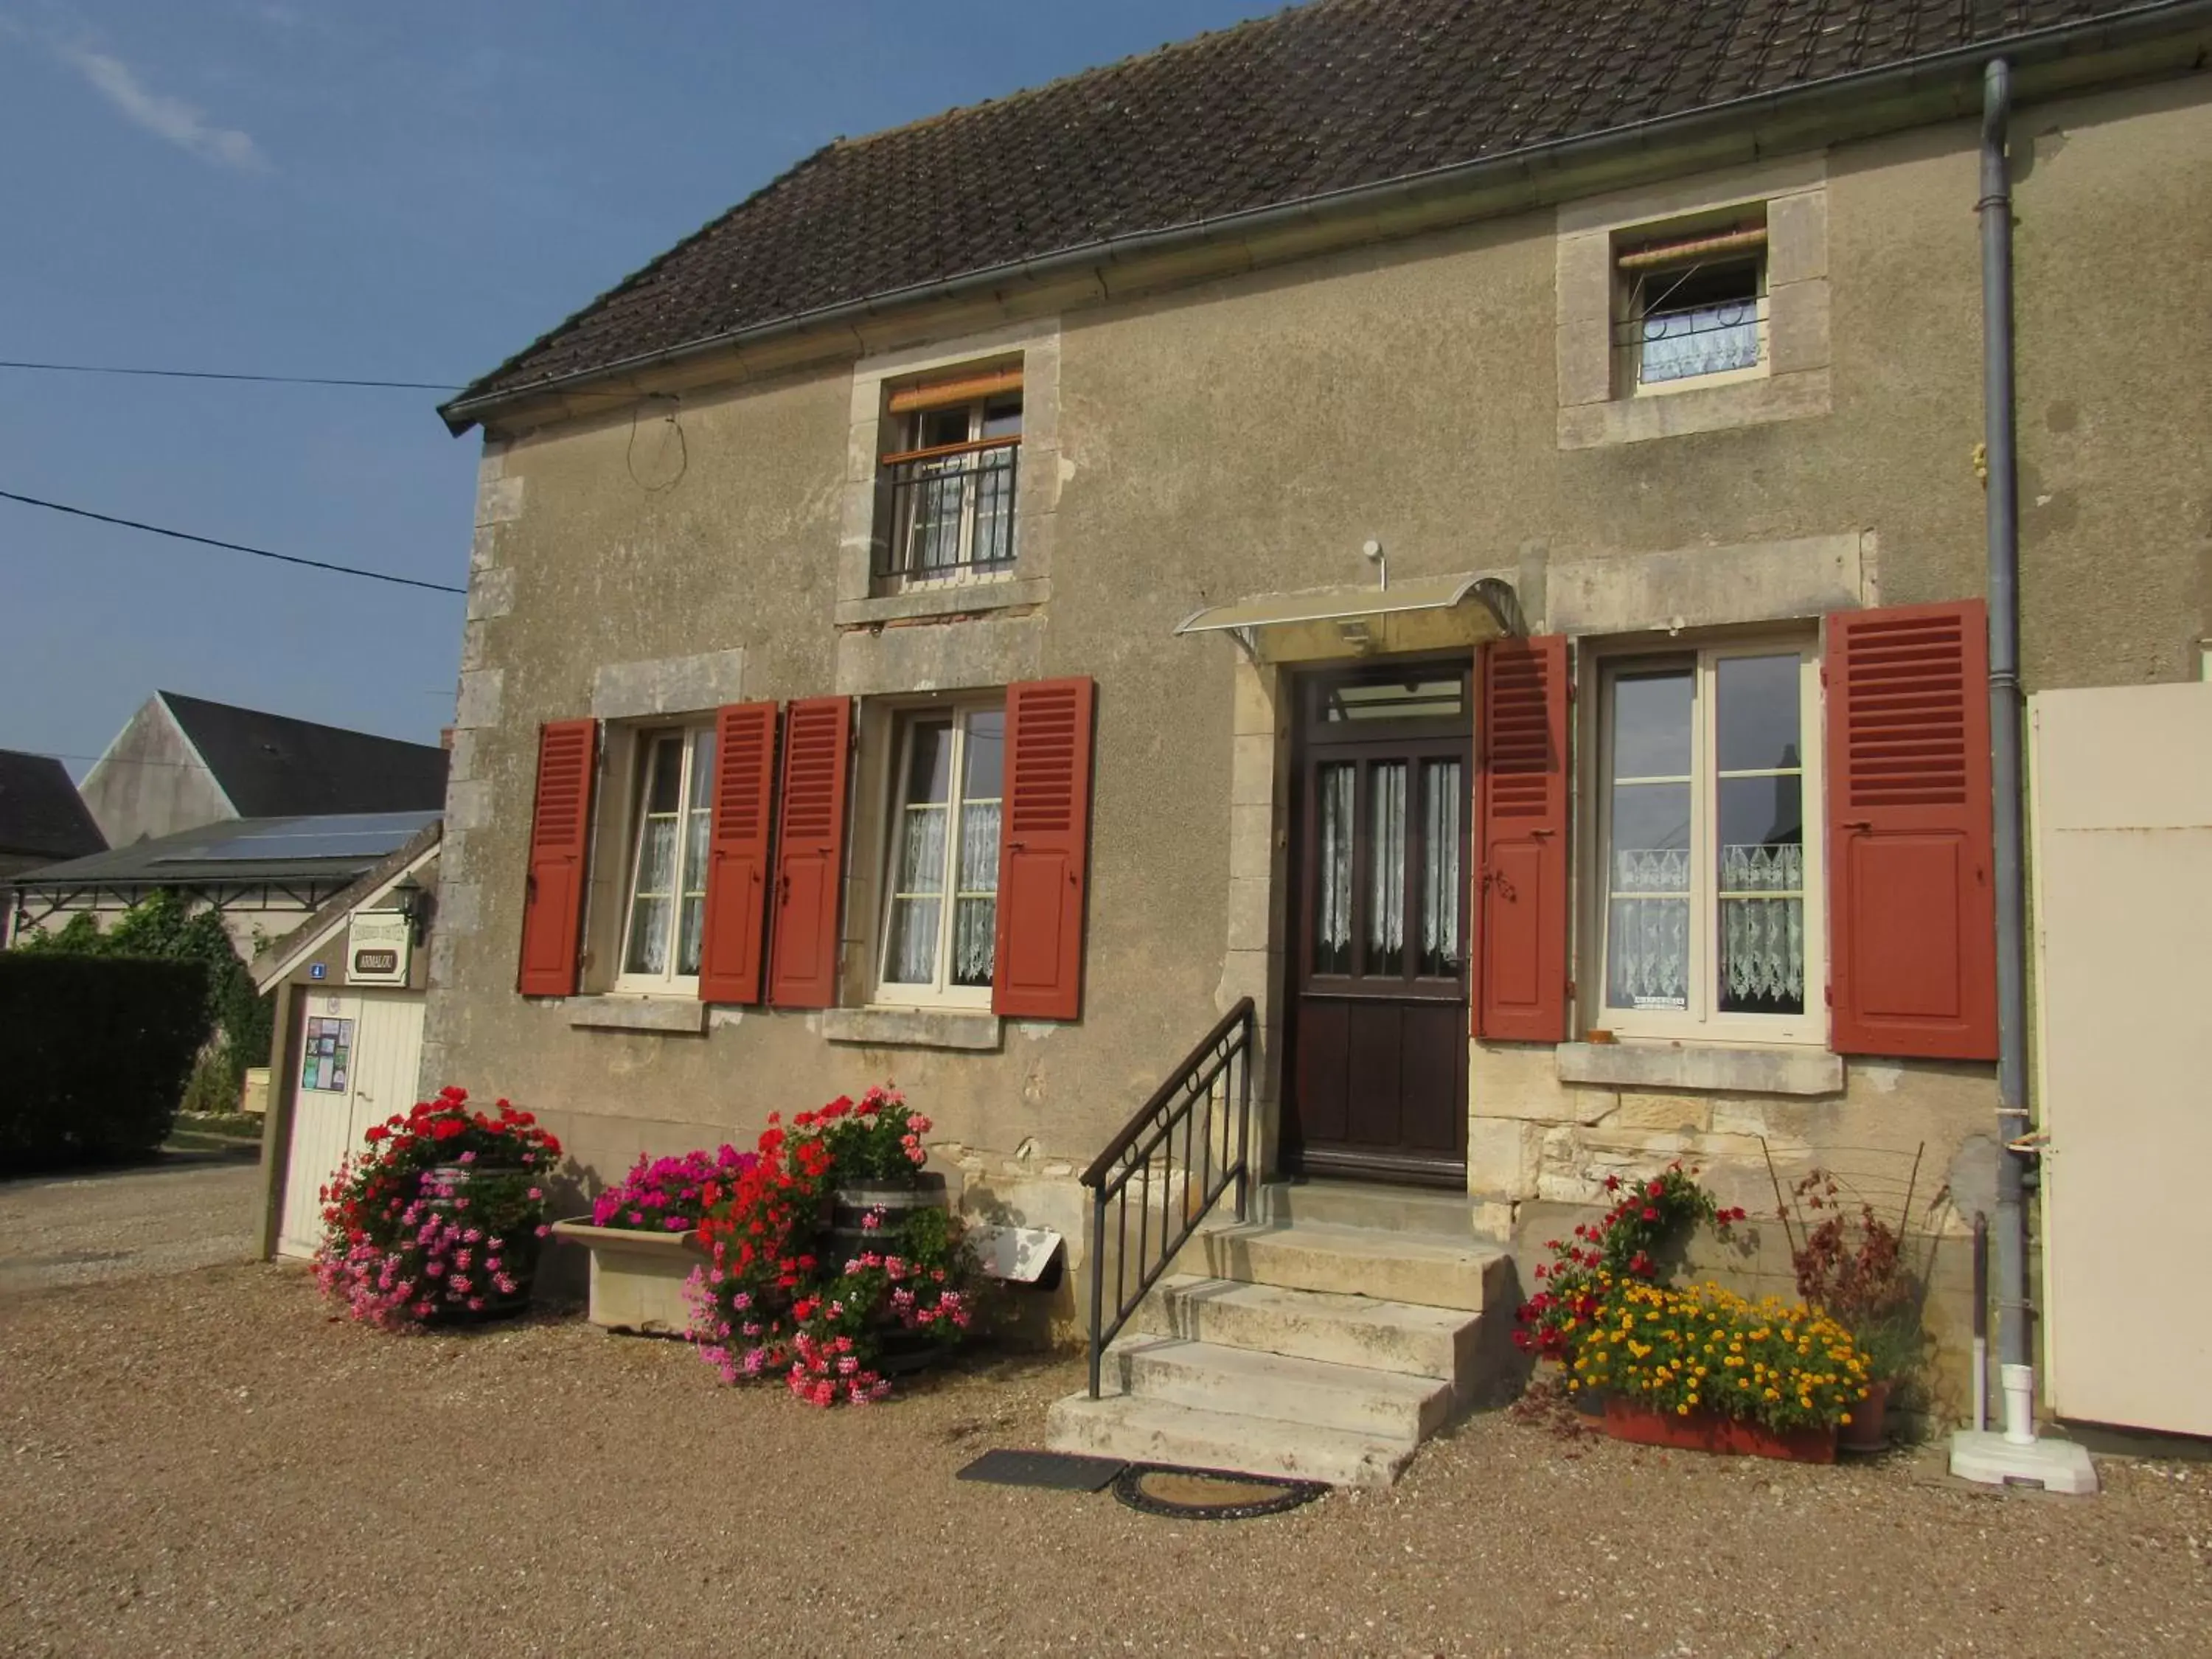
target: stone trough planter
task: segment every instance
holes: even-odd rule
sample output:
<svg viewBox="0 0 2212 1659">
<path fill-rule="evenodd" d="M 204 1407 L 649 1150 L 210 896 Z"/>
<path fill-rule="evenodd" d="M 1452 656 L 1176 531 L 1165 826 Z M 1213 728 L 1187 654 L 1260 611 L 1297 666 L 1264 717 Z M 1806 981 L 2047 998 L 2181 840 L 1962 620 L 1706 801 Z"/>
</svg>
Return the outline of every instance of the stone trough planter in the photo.
<svg viewBox="0 0 2212 1659">
<path fill-rule="evenodd" d="M 590 1251 L 588 1319 L 594 1324 L 615 1331 L 681 1337 L 690 1328 L 690 1311 L 684 1298 L 684 1287 L 693 1270 L 704 1264 L 707 1256 L 697 1246 L 697 1232 L 659 1233 L 599 1227 L 580 1218 L 558 1221 L 551 1227 L 552 1236 L 583 1245 Z"/>
</svg>

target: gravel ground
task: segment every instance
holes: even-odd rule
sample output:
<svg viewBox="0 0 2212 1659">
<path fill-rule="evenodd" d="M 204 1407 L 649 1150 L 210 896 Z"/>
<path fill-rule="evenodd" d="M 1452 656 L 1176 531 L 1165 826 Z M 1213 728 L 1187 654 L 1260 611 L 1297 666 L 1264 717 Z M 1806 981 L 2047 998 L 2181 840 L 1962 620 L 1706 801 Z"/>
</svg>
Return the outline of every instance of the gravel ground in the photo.
<svg viewBox="0 0 2212 1659">
<path fill-rule="evenodd" d="M 244 1260 L 253 1255 L 252 1225 L 259 1181 L 258 1164 L 228 1158 L 171 1155 L 147 1168 L 0 1182 L 0 1297 L 52 1286 L 131 1277 Z"/>
<path fill-rule="evenodd" d="M 1080 1382 L 1068 1361 L 985 1360 L 877 1408 L 816 1413 L 770 1389 L 721 1389 L 680 1343 L 609 1336 L 557 1314 L 454 1336 L 390 1338 L 331 1320 L 297 1267 L 233 1265 L 0 1297 L 0 1652 L 33 1654 L 734 1654 L 1003 1653 L 1693 1655 L 2212 1653 L 2212 1467 L 2106 1461 L 2106 1494 L 2088 1501 L 1958 1487 L 1921 1456 L 1828 1470 L 1640 1450 L 1482 1415 L 1429 1448 L 1389 1493 L 1339 1493 L 1285 1516 L 1231 1524 L 1163 1520 L 1091 1497 L 955 1483 L 952 1473 L 988 1446 L 1036 1444 L 1048 1401 Z"/>
</svg>

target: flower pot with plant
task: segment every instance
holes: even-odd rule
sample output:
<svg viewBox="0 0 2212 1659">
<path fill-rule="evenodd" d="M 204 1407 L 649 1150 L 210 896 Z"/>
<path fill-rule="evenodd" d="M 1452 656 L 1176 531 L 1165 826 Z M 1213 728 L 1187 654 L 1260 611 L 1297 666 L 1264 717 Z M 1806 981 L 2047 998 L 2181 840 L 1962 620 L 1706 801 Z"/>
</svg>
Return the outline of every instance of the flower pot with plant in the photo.
<svg viewBox="0 0 2212 1659">
<path fill-rule="evenodd" d="M 529 1114 L 501 1099 L 493 1115 L 469 1109 L 465 1091 L 448 1085 L 437 1097 L 367 1130 L 362 1148 L 347 1156 L 322 1191 L 325 1235 L 313 1262 L 319 1286 L 355 1319 L 386 1328 L 511 1313 L 526 1305 L 541 1242 L 547 1234 L 543 1182 L 561 1155 L 561 1145 Z"/>
<path fill-rule="evenodd" d="M 780 1377 L 798 1397 L 817 1406 L 883 1399 L 894 1375 L 918 1366 L 972 1337 L 979 1328 L 976 1264 L 946 1203 L 942 1182 L 927 1180 L 921 1138 L 931 1126 L 890 1089 L 871 1089 L 858 1103 L 845 1098 L 795 1117 L 787 1130 L 775 1115 L 760 1138 L 754 1164 L 711 1195 L 700 1233 L 712 1260 L 690 1282 L 692 1333 L 703 1357 L 728 1381 Z"/>
<path fill-rule="evenodd" d="M 588 1318 L 604 1329 L 682 1337 L 691 1316 L 684 1291 L 687 1279 L 703 1258 L 696 1233 L 709 1190 L 734 1181 L 754 1161 L 755 1154 L 725 1145 L 711 1153 L 703 1150 L 655 1159 L 642 1154 L 622 1181 L 599 1194 L 589 1218 L 575 1218 L 554 1223 L 552 1234 L 590 1251 Z"/>
<path fill-rule="evenodd" d="M 1894 1397 L 1912 1385 L 1925 1361 L 1927 1340 L 1922 1318 L 1925 1276 L 1911 1260 L 1905 1231 L 1913 1194 L 1911 1182 L 1894 1226 L 1866 1201 L 1847 1199 L 1840 1177 L 1816 1168 L 1798 1181 L 1778 1210 L 1790 1243 L 1797 1291 L 1806 1302 L 1846 1329 L 1867 1364 L 1869 1395 L 1839 1442 L 1847 1450 L 1877 1451 L 1888 1446 L 1888 1408 Z"/>
</svg>

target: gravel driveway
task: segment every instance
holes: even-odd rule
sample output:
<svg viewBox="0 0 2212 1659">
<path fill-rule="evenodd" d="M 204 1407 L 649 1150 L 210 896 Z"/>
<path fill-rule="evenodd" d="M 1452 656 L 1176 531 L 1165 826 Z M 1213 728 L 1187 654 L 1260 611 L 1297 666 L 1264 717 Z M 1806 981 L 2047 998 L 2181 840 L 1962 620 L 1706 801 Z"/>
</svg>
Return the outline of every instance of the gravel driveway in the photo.
<svg viewBox="0 0 2212 1659">
<path fill-rule="evenodd" d="M 246 1260 L 255 1253 L 252 1234 L 259 1182 L 259 1167 L 252 1161 L 172 1155 L 148 1168 L 0 1182 L 0 1297 L 50 1286 L 129 1277 Z"/>
<path fill-rule="evenodd" d="M 1428 1449 L 1393 1492 L 1336 1494 L 1286 1516 L 1237 1524 L 1164 1521 L 1091 1497 L 955 1483 L 953 1472 L 988 1446 L 1036 1444 L 1048 1400 L 1079 1384 L 1074 1363 L 998 1360 L 863 1411 L 813 1412 L 769 1389 L 721 1389 L 680 1343 L 608 1336 L 557 1316 L 458 1336 L 389 1338 L 331 1321 L 297 1267 L 225 1266 L 0 1297 L 0 1651 L 42 1654 L 778 1655 L 1112 1653 L 1659 1655 L 2206 1653 L 2212 1646 L 2212 1467 L 2106 1462 L 2106 1495 L 2082 1501 L 1957 1487 L 1920 1458 L 1827 1470 L 1644 1451 L 1482 1415 Z"/>
</svg>

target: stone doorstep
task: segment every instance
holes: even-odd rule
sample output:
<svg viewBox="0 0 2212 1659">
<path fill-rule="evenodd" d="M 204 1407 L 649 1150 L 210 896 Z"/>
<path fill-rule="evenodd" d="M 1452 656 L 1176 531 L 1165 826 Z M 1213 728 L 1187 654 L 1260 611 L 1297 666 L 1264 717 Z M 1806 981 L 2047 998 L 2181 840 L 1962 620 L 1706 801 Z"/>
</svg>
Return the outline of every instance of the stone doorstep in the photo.
<svg viewBox="0 0 2212 1659">
<path fill-rule="evenodd" d="M 1466 1193 L 1429 1191 L 1401 1186 L 1332 1180 L 1298 1182 L 1274 1182 L 1262 1184 L 1256 1194 L 1256 1218 L 1282 1224 L 1308 1223 L 1396 1233 L 1413 1233 L 1458 1241 L 1480 1237 L 1477 1204 Z"/>
<path fill-rule="evenodd" d="M 1481 1315 L 1376 1300 L 1364 1296 L 1304 1291 L 1182 1274 L 1164 1279 L 1133 1316 L 1132 1328 L 1146 1333 L 1446 1382 L 1462 1392 L 1470 1384 Z"/>
<path fill-rule="evenodd" d="M 1181 1405 L 1109 1391 L 1097 1401 L 1079 1394 L 1054 1402 L 1048 1415 L 1048 1444 L 1054 1449 L 1119 1457 L 1127 1460 L 1327 1482 L 1335 1486 L 1382 1487 L 1392 1484 L 1415 1453 L 1415 1443 Z"/>
<path fill-rule="evenodd" d="M 1509 1256 L 1494 1246 L 1431 1237 L 1306 1224 L 1283 1225 L 1254 1223 L 1203 1231 L 1189 1242 L 1176 1265 L 1179 1271 L 1291 1289 L 1360 1295 L 1380 1301 L 1480 1312 L 1504 1297 L 1512 1270 Z"/>
<path fill-rule="evenodd" d="M 1213 1411 L 1232 1401 L 1239 1414 L 1307 1427 L 1348 1431 L 1381 1440 L 1416 1443 L 1443 1425 L 1455 1403 L 1451 1382 L 1167 1337 L 1140 1337 L 1117 1340 L 1106 1355 L 1125 1395 Z"/>
</svg>

